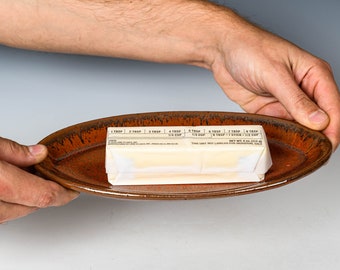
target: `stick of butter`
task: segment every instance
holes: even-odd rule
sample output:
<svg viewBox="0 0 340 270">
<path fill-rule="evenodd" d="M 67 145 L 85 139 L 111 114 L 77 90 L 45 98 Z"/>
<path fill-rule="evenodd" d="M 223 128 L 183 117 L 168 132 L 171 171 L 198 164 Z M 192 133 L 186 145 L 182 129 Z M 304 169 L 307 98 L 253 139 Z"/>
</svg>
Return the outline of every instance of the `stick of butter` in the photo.
<svg viewBox="0 0 340 270">
<path fill-rule="evenodd" d="M 263 180 L 265 174 L 271 166 L 272 162 L 266 136 L 262 126 L 254 125 L 242 125 L 238 126 L 173 126 L 165 127 L 161 126 L 145 127 L 109 127 L 107 133 L 105 166 L 109 182 L 113 185 L 187 184 L 200 183 L 256 182 Z"/>
</svg>

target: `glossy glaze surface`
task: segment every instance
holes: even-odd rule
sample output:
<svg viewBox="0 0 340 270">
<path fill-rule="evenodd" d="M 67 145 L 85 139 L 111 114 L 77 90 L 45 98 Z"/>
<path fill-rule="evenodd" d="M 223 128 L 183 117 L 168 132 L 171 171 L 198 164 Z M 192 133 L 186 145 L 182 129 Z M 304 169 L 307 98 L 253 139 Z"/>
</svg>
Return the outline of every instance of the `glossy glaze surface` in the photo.
<svg viewBox="0 0 340 270">
<path fill-rule="evenodd" d="M 215 112 L 200 112 L 159 112 L 116 116 L 90 121 L 65 128 L 50 135 L 41 141 L 49 150 L 49 157 L 35 168 L 38 173 L 59 183 L 68 188 L 97 195 L 116 198 L 141 199 L 191 199 L 239 195 L 261 191 L 288 184 L 307 175 L 320 167 L 327 161 L 331 154 L 331 144 L 321 133 L 313 131 L 292 122 L 270 117 L 241 113 Z M 186 185 L 112 186 L 108 183 L 104 165 L 105 157 L 105 150 L 106 128 L 110 126 L 173 126 L 184 125 L 188 126 L 203 125 L 248 125 L 250 124 L 262 125 L 266 132 L 273 161 L 273 165 L 266 175 L 265 180 L 259 183 L 194 184 Z"/>
</svg>

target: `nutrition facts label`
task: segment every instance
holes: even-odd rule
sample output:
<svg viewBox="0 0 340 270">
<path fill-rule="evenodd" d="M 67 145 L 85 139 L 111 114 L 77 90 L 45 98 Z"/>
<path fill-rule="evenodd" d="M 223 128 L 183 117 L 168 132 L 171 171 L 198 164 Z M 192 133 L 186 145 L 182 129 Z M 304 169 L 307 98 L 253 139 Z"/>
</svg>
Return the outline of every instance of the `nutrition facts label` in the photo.
<svg viewBox="0 0 340 270">
<path fill-rule="evenodd" d="M 249 145 L 263 145 L 263 140 L 265 136 L 262 126 L 256 125 L 241 125 L 237 126 L 186 126 L 154 127 L 108 127 L 107 144 L 110 145 L 175 145 L 188 144 L 188 142 L 193 145 L 219 145 L 223 144 L 236 145 L 244 144 Z"/>
</svg>

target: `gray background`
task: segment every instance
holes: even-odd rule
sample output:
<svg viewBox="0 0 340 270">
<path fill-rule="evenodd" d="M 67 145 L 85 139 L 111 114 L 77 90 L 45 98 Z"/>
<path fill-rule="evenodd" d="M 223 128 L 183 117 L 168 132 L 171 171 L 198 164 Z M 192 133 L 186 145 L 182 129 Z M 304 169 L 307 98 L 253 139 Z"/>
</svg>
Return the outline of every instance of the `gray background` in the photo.
<svg viewBox="0 0 340 270">
<path fill-rule="evenodd" d="M 24 218 L 0 226 L 0 269 L 210 269 L 340 269 L 340 235 L 339 160 L 340 154 L 339 150 L 332 157 L 328 164 L 314 173 L 295 183 L 278 189 L 250 195 L 237 197 L 194 201 L 130 201 L 106 199 L 88 195 L 83 195 L 65 207 L 44 209 Z M 241 111 L 238 107 L 226 98 L 207 70 L 187 66 L 154 64 L 132 61 L 93 57 L 60 55 L 26 51 L 0 47 L 0 85 L 1 89 L 0 110 L 1 136 L 10 138 L 26 144 L 35 143 L 47 135 L 63 127 L 80 122 L 107 116 L 138 112 L 176 110 L 206 110 Z M 236 1 L 221 1 L 237 9 L 240 14 L 325 59 L 333 66 L 336 79 L 340 80 L 340 37 L 338 29 L 340 22 L 340 2 L 334 0 Z"/>
</svg>

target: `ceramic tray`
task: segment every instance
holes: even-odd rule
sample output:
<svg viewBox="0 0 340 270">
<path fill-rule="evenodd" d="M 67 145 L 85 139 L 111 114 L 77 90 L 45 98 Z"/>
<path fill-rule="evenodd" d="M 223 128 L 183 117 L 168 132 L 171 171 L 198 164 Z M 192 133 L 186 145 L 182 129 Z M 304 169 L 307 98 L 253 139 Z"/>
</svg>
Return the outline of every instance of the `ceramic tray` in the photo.
<svg viewBox="0 0 340 270">
<path fill-rule="evenodd" d="M 139 199 L 193 199 L 241 195 L 270 189 L 288 184 L 307 175 L 322 166 L 329 158 L 332 152 L 332 147 L 330 142 L 323 134 L 313 131 L 293 122 L 271 117 L 241 113 L 215 112 L 161 112 L 125 115 L 110 117 L 77 124 L 58 131 L 45 138 L 40 142 L 48 147 L 49 157 L 35 167 L 38 174 L 55 181 L 68 188 L 82 192 L 114 198 Z M 257 183 L 194 184 L 176 185 L 113 186 L 108 183 L 104 165 L 105 159 L 105 151 L 106 129 L 110 126 L 160 126 L 223 125 L 251 125 L 253 124 L 263 126 L 267 136 L 273 162 L 273 165 L 266 175 L 265 180 Z"/>
</svg>

